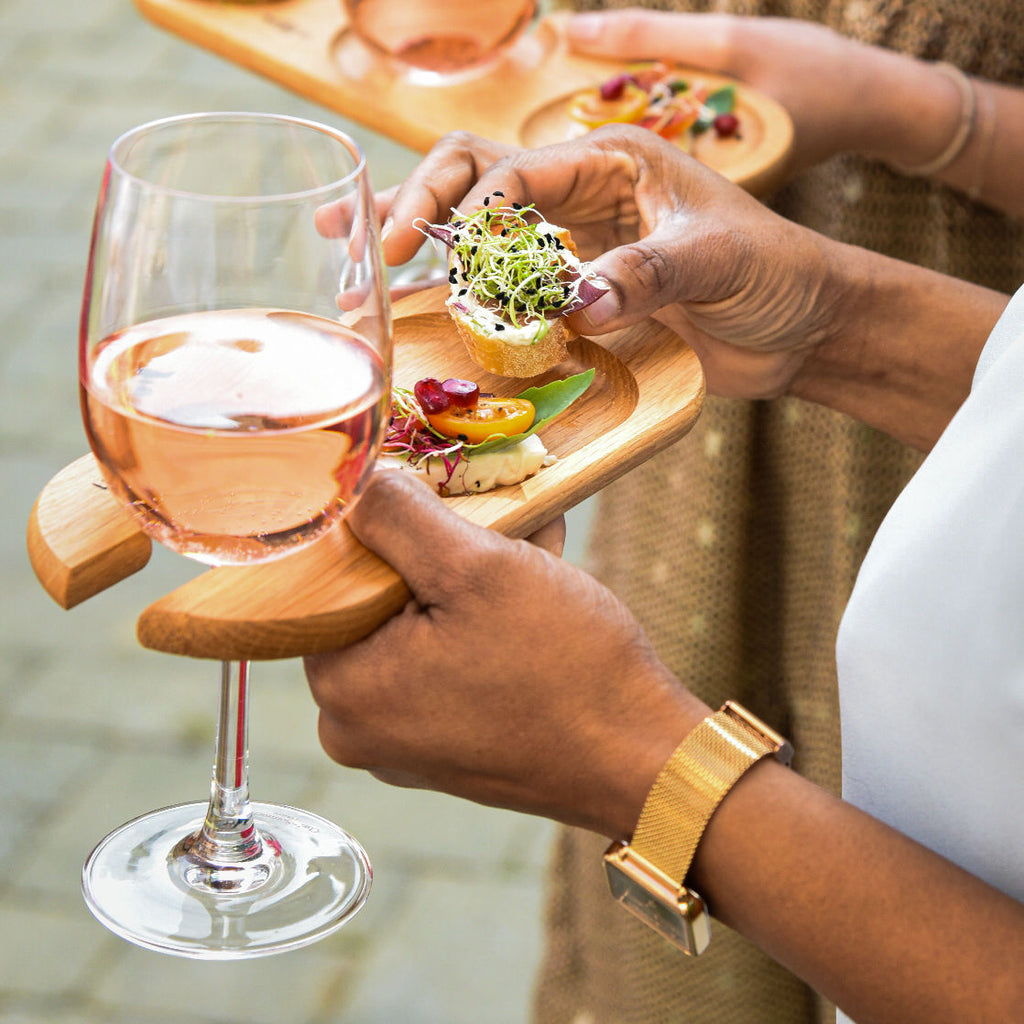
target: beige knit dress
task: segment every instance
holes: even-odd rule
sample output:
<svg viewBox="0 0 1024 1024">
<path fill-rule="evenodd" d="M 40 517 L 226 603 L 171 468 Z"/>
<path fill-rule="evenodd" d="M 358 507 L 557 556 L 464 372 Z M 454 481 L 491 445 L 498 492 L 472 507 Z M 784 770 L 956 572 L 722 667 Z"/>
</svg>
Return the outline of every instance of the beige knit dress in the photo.
<svg viewBox="0 0 1024 1024">
<path fill-rule="evenodd" d="M 794 767 L 823 786 L 838 792 L 840 751 L 834 653 L 837 627 L 862 558 L 883 515 L 920 460 L 918 455 L 838 414 L 796 400 L 756 403 L 712 399 L 688 438 L 601 493 L 589 551 L 589 568 L 616 591 L 640 619 L 665 663 L 712 707 L 735 697 L 793 740 L 797 753 Z M 544 959 L 535 999 L 535 1024 L 802 1024 L 832 1020 L 834 1008 L 736 934 L 715 922 L 710 950 L 697 960 L 688 959 L 617 906 L 609 896 L 600 857 L 607 841 L 590 833 L 560 829 L 552 856 Z M 824 234 L 1011 293 L 1024 281 L 1024 227 L 943 187 L 905 178 L 856 157 L 839 157 L 813 170 L 769 201 L 779 212 Z M 873 0 L 692 3 L 652 0 L 641 6 L 790 16 L 819 21 L 851 36 L 932 60 L 947 59 L 973 75 L 1024 85 L 1024 8 L 1012 0 Z M 619 7 L 637 3 L 581 1 L 578 8 Z"/>
</svg>

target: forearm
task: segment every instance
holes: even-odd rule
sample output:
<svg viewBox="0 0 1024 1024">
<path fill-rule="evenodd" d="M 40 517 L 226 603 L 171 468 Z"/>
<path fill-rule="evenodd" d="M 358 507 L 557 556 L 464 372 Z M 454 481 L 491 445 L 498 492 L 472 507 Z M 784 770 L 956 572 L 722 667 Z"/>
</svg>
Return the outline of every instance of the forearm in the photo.
<svg viewBox="0 0 1024 1024">
<path fill-rule="evenodd" d="M 863 1024 L 874 1021 L 936 1024 L 974 1020 L 995 1024 L 1017 1020 L 1024 995 L 1024 973 L 1019 969 L 1024 945 L 1024 907 L 953 865 L 776 764 L 766 760 L 747 773 L 716 811 L 700 844 L 688 882 L 706 898 L 714 915 L 752 940 Z"/>
<path fill-rule="evenodd" d="M 790 393 L 846 413 L 920 449 L 928 451 L 967 395 L 979 355 L 1008 298 L 991 290 L 853 247 L 827 243 L 825 248 L 830 290 L 836 297 L 827 339 L 815 348 L 791 382 Z"/>
</svg>

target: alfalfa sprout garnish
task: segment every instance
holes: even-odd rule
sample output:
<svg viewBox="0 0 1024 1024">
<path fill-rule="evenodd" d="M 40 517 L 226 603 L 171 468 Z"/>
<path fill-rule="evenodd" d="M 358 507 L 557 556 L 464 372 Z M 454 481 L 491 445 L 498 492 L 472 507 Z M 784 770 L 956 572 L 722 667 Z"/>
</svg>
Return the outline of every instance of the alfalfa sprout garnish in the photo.
<svg viewBox="0 0 1024 1024">
<path fill-rule="evenodd" d="M 543 322 L 586 307 L 606 290 L 588 279 L 578 256 L 560 239 L 561 230 L 542 219 L 533 204 L 490 207 L 488 196 L 484 207 L 468 215 L 452 208 L 452 220 L 442 226 L 420 221 L 414 225 L 425 234 L 444 243 L 452 252 L 449 283 L 457 289 L 456 302 L 471 294 L 476 303 L 490 309 L 516 328 L 535 321 Z M 494 192 L 493 196 L 503 198 L 503 192 Z"/>
</svg>

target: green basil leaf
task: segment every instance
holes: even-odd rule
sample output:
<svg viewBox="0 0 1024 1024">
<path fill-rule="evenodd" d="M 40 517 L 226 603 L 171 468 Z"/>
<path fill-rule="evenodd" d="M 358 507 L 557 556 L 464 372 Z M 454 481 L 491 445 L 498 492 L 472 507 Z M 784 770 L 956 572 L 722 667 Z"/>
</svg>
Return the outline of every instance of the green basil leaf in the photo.
<svg viewBox="0 0 1024 1024">
<path fill-rule="evenodd" d="M 732 113 L 735 107 L 735 86 L 732 84 L 728 84 L 710 94 L 704 102 L 704 105 L 714 111 L 716 115 L 724 113 Z"/>
<path fill-rule="evenodd" d="M 709 129 L 718 115 L 733 112 L 735 108 L 735 86 L 730 83 L 713 92 L 704 100 L 702 113 L 691 129 L 693 134 L 701 134 Z"/>
</svg>

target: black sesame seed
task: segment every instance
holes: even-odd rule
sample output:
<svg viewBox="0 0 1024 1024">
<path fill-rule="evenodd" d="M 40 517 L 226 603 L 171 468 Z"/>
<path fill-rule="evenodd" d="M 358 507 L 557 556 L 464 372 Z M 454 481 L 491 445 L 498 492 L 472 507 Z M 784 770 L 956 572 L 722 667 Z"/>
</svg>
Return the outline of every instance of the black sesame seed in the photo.
<svg viewBox="0 0 1024 1024">
<path fill-rule="evenodd" d="M 495 330 L 498 331 L 503 331 L 506 327 L 502 324 L 499 323 L 495 325 Z"/>
<path fill-rule="evenodd" d="M 513 203 L 513 209 L 518 210 L 522 210 L 523 206 L 519 203 Z"/>
<path fill-rule="evenodd" d="M 496 196 L 504 198 L 504 193 L 501 191 L 497 190 L 492 193 L 495 197 Z"/>
<path fill-rule="evenodd" d="M 484 206 L 489 206 L 490 197 L 489 196 L 484 198 L 483 202 Z"/>
</svg>

